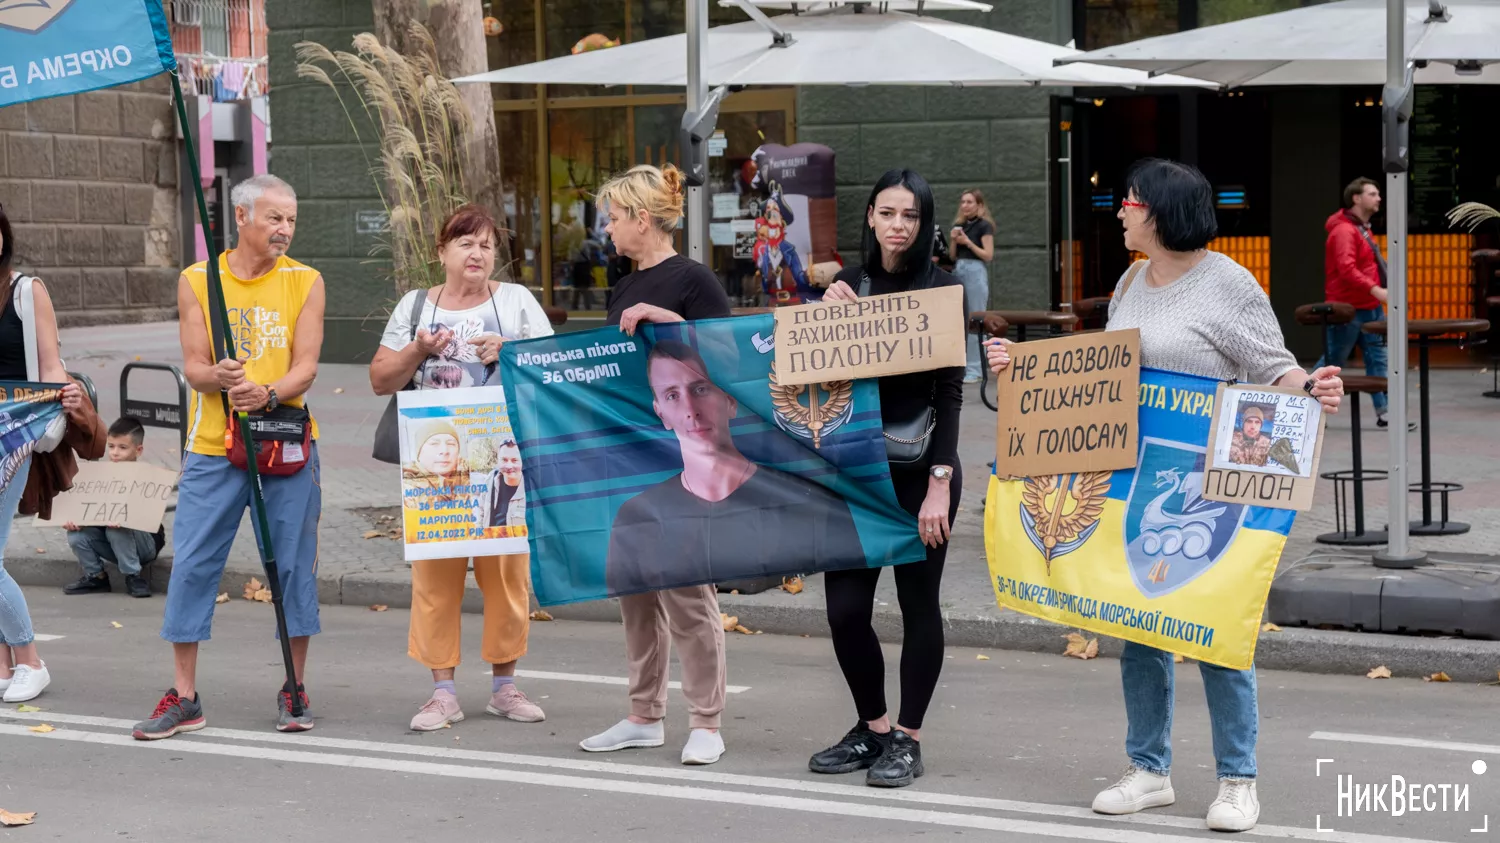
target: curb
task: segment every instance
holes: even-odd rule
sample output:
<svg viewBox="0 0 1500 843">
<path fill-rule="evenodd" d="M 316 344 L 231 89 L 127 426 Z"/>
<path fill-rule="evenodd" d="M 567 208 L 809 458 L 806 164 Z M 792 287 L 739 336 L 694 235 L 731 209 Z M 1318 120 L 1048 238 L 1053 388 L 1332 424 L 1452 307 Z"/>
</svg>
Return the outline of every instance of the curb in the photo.
<svg viewBox="0 0 1500 843">
<path fill-rule="evenodd" d="M 1260 634 L 1256 662 L 1258 668 L 1320 674 L 1362 676 L 1377 664 L 1387 666 L 1395 677 L 1415 678 L 1445 671 L 1454 682 L 1494 682 L 1500 669 L 1500 641 L 1493 641 L 1324 630 L 1290 628 Z M 1062 636 L 1073 629 L 1009 611 L 997 617 L 946 616 L 945 640 L 947 646 L 1062 654 Z M 786 596 L 796 604 L 771 605 L 764 596 L 718 595 L 722 611 L 739 617 L 743 625 L 770 634 L 828 637 L 826 614 L 821 601 Z M 354 573 L 317 578 L 321 604 L 410 608 L 410 583 L 405 571 L 380 573 Z M 60 588 L 78 577 L 77 563 L 72 559 L 25 556 L 5 560 L 5 567 L 21 585 Z M 551 607 L 547 611 L 557 620 L 621 623 L 617 600 L 611 599 Z M 237 601 L 250 577 L 264 577 L 261 568 L 230 561 L 218 587 Z M 900 612 L 875 610 L 874 627 L 881 642 L 899 644 L 903 636 Z M 149 567 L 154 593 L 164 594 L 170 575 L 170 557 L 163 557 Z M 482 596 L 477 587 L 468 587 L 463 603 L 465 613 L 482 613 Z M 1100 636 L 1099 656 L 1119 658 L 1123 641 Z"/>
</svg>

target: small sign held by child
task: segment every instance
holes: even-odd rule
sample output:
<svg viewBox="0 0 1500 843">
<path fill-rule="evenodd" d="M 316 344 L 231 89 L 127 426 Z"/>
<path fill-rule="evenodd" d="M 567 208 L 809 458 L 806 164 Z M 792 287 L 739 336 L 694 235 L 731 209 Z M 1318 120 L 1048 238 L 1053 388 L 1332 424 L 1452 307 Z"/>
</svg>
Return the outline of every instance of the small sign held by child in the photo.
<svg viewBox="0 0 1500 843">
<path fill-rule="evenodd" d="M 39 526 L 97 526 L 123 528 L 155 533 L 162 524 L 167 504 L 171 503 L 178 472 L 138 461 L 143 449 L 143 431 L 136 420 L 125 418 L 111 427 L 107 441 L 107 461 L 81 463 L 70 490 L 55 498 L 50 520 L 36 519 Z"/>
</svg>

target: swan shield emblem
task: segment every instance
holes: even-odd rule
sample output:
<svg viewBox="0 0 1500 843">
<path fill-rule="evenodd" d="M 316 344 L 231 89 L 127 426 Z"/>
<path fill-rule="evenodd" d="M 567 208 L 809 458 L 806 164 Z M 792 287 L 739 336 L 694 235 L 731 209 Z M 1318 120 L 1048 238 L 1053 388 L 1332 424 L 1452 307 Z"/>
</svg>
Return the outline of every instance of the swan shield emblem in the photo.
<svg viewBox="0 0 1500 843">
<path fill-rule="evenodd" d="M 0 27 L 30 33 L 38 32 L 52 22 L 59 15 L 70 6 L 73 0 L 0 0 Z"/>
<path fill-rule="evenodd" d="M 1204 500 L 1202 496 L 1206 449 L 1154 438 L 1145 438 L 1126 504 L 1124 531 L 1127 561 L 1134 583 L 1144 596 L 1153 598 L 1169 594 L 1206 572 L 1219 560 L 1237 535 L 1246 513 L 1246 506 Z"/>
</svg>

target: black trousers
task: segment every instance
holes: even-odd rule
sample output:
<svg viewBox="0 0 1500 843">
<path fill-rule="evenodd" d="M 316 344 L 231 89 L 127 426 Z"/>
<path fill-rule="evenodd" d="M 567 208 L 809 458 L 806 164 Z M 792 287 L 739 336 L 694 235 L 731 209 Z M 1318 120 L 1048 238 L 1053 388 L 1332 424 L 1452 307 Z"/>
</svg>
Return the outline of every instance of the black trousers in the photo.
<svg viewBox="0 0 1500 843">
<path fill-rule="evenodd" d="M 903 642 L 900 669 L 901 705 L 897 726 L 908 729 L 920 729 L 939 677 L 944 659 L 944 637 L 940 603 L 940 583 L 949 543 L 928 549 L 925 560 L 893 566 L 903 624 Z M 887 713 L 883 654 L 872 624 L 875 591 L 883 568 L 870 568 L 825 573 L 827 612 L 836 656 L 851 691 L 860 720 L 875 720 Z M 892 467 L 892 480 L 899 505 L 916 516 L 928 492 L 929 476 L 926 470 Z M 958 465 L 950 482 L 950 525 L 956 515 L 962 493 L 962 472 Z"/>
</svg>

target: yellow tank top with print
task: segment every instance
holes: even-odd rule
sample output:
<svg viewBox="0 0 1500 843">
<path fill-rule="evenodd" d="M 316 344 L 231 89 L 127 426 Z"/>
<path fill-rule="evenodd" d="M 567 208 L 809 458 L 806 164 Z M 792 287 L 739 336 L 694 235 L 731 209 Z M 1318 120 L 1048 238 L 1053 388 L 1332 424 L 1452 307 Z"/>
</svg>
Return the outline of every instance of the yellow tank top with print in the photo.
<svg viewBox="0 0 1500 843">
<path fill-rule="evenodd" d="M 220 275 L 232 331 L 229 341 L 235 356 L 244 364 L 247 377 L 258 384 L 268 385 L 285 376 L 291 367 L 293 338 L 297 318 L 320 273 L 286 256 L 280 257 L 270 271 L 258 278 L 240 279 L 230 271 L 227 252 L 219 256 Z M 226 425 L 222 401 L 219 394 L 194 392 L 190 395 L 188 451 L 204 455 L 224 457 Z M 205 317 L 204 330 L 209 331 L 208 319 L 213 318 L 208 298 L 206 262 L 198 262 L 184 272 Z M 303 406 L 303 399 L 299 397 L 283 402 L 288 405 Z M 318 428 L 314 419 L 313 436 L 318 437 Z"/>
</svg>

